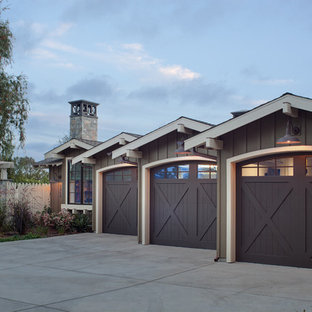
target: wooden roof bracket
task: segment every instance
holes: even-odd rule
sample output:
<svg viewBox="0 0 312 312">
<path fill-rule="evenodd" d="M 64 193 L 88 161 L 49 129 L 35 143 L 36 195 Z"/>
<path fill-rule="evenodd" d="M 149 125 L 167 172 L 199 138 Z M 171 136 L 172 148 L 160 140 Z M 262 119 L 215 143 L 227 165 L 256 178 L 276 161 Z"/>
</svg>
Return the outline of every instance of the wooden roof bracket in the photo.
<svg viewBox="0 0 312 312">
<path fill-rule="evenodd" d="M 88 164 L 95 165 L 96 163 L 96 159 L 89 157 L 91 158 L 85 157 L 82 159 L 82 164 Z"/>
<path fill-rule="evenodd" d="M 128 149 L 126 153 L 126 156 L 132 158 L 142 158 L 142 152 L 137 150 L 132 150 Z"/>
<path fill-rule="evenodd" d="M 298 109 L 291 106 L 291 103 L 287 102 L 283 102 L 283 108 L 282 110 L 285 115 L 295 118 L 298 118 Z"/>
<path fill-rule="evenodd" d="M 205 145 L 206 148 L 216 150 L 222 150 L 223 148 L 223 141 L 221 140 L 216 139 L 212 138 L 206 138 Z"/>
<path fill-rule="evenodd" d="M 180 133 L 188 134 L 192 134 L 192 130 L 189 129 L 184 126 L 184 124 L 177 124 L 177 131 Z"/>
<path fill-rule="evenodd" d="M 125 139 L 126 138 L 119 138 L 118 142 L 120 146 L 121 145 L 126 145 L 127 143 Z"/>
</svg>

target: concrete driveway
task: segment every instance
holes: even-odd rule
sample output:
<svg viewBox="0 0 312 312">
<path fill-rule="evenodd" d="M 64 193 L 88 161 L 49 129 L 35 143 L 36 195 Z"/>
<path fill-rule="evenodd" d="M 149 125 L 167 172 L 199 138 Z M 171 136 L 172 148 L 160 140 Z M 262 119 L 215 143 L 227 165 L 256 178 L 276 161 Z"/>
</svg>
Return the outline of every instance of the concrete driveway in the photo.
<svg viewBox="0 0 312 312">
<path fill-rule="evenodd" d="M 243 263 L 228 264 L 223 262 L 213 263 L 214 251 L 151 245 L 147 246 L 138 245 L 135 237 L 90 233 L 85 234 L 6 243 L 0 243 L 0 312 L 18 311 L 41 312 L 70 311 L 77 312 L 107 311 L 112 312 L 140 312 L 177 311 L 182 312 L 215 311 L 273 311 L 312 312 L 312 270 L 295 268 Z"/>
</svg>

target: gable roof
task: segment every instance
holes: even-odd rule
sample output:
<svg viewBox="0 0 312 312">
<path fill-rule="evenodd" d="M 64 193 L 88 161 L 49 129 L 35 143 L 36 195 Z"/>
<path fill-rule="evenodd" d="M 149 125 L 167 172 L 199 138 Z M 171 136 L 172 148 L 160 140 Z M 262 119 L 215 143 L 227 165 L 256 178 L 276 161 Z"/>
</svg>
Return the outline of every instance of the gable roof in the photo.
<svg viewBox="0 0 312 312">
<path fill-rule="evenodd" d="M 114 145 L 118 143 L 123 144 L 123 143 L 120 142 L 123 140 L 126 142 L 124 144 L 136 140 L 136 139 L 141 136 L 137 134 L 132 134 L 124 132 L 123 132 L 108 140 L 77 156 L 72 159 L 72 164 L 74 164 L 82 161 L 86 158 L 92 157 L 94 155 L 105 150 Z"/>
<path fill-rule="evenodd" d="M 69 148 L 79 148 L 87 150 L 91 149 L 95 145 L 91 145 L 94 144 L 99 144 L 99 142 L 95 141 L 80 140 L 76 139 L 72 139 L 68 141 L 51 150 L 44 154 L 45 155 L 45 159 L 50 158 L 59 158 L 60 155 L 57 154 L 59 154 L 63 151 Z"/>
<path fill-rule="evenodd" d="M 312 111 L 312 99 L 306 97 L 298 96 L 290 93 L 286 93 L 281 96 L 271 101 L 265 103 L 254 108 L 239 116 L 226 121 L 207 130 L 202 132 L 195 136 L 184 141 L 184 146 L 186 150 L 205 144 L 206 139 L 210 138 L 214 139 L 229 132 L 234 130 L 247 124 L 251 123 L 264 117 L 277 111 L 285 109 L 288 104 L 292 108 L 304 110 L 308 111 Z"/>
<path fill-rule="evenodd" d="M 188 118 L 183 116 L 179 118 L 139 138 L 124 146 L 117 149 L 112 152 L 112 158 L 114 159 L 127 153 L 128 150 L 134 150 L 167 134 L 173 131 L 178 130 L 180 124 L 186 128 L 200 132 L 208 129 L 212 127 L 212 125 L 208 123 Z"/>
</svg>

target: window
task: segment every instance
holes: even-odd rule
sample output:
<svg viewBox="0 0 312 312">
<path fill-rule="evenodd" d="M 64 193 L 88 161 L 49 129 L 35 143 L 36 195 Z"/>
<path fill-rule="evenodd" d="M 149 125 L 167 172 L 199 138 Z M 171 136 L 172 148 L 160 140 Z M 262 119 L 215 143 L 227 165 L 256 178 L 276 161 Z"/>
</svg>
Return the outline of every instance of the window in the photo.
<svg viewBox="0 0 312 312">
<path fill-rule="evenodd" d="M 282 158 L 272 158 L 255 162 L 248 164 L 242 166 L 242 176 L 284 176 L 294 176 L 294 161 L 293 157 L 284 157 Z"/>
<path fill-rule="evenodd" d="M 183 165 L 178 165 L 168 166 L 168 167 L 157 170 L 154 174 L 154 178 L 157 179 L 188 179 L 189 177 L 189 165 L 187 164 Z"/>
<path fill-rule="evenodd" d="M 105 175 L 105 179 L 108 183 L 109 181 L 113 182 L 122 182 L 120 181 L 127 182 L 131 182 L 132 180 L 132 173 L 131 169 L 124 169 L 126 170 L 121 170 L 110 172 Z"/>
<path fill-rule="evenodd" d="M 312 176 L 312 157 L 306 157 L 306 176 Z"/>
<path fill-rule="evenodd" d="M 92 166 L 88 165 L 83 165 L 80 163 L 73 165 L 70 160 L 68 163 L 69 170 L 68 168 L 68 194 L 70 204 L 92 204 Z"/>
<path fill-rule="evenodd" d="M 213 164 L 198 164 L 197 177 L 199 179 L 217 179 L 217 165 Z"/>
</svg>

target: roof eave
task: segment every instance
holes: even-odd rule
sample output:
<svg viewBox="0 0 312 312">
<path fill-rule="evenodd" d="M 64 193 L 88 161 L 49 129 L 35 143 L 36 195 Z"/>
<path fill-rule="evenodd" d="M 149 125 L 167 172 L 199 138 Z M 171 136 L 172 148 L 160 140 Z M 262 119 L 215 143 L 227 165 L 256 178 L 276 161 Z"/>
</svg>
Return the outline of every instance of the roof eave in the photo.
<svg viewBox="0 0 312 312">
<path fill-rule="evenodd" d="M 60 157 L 61 159 L 62 155 L 61 152 L 69 148 L 82 148 L 88 150 L 92 148 L 93 146 L 77 139 L 72 139 L 68 141 L 49 151 L 44 154 L 45 158 L 49 158 L 52 157 L 56 158 Z"/>
<path fill-rule="evenodd" d="M 123 132 L 118 135 L 102 143 L 83 153 L 77 156 L 72 159 L 72 164 L 75 164 L 79 162 L 82 162 L 86 159 L 90 158 L 94 155 L 98 153 L 103 152 L 112 146 L 118 143 L 121 144 L 121 140 L 123 139 L 127 142 L 125 143 L 131 142 L 137 139 L 137 137 L 124 132 Z"/>
<path fill-rule="evenodd" d="M 181 117 L 151 132 L 147 133 L 147 134 L 124 146 L 117 149 L 112 152 L 112 158 L 114 159 L 120 156 L 127 154 L 127 150 L 135 150 L 171 132 L 179 130 L 177 126 L 182 124 L 186 128 L 200 132 L 211 128 L 211 125 L 204 122 L 197 121 L 186 117 Z"/>
<path fill-rule="evenodd" d="M 308 111 L 312 111 L 312 99 L 307 98 L 298 96 L 292 94 L 286 93 L 280 97 L 256 107 L 248 112 L 240 116 L 233 118 L 210 129 L 206 130 L 195 136 L 184 141 L 184 146 L 186 150 L 205 144 L 208 138 L 214 139 L 238 128 L 245 125 L 255 121 L 284 108 L 286 103 L 288 106 L 290 102 L 292 108 L 294 108 Z"/>
</svg>

